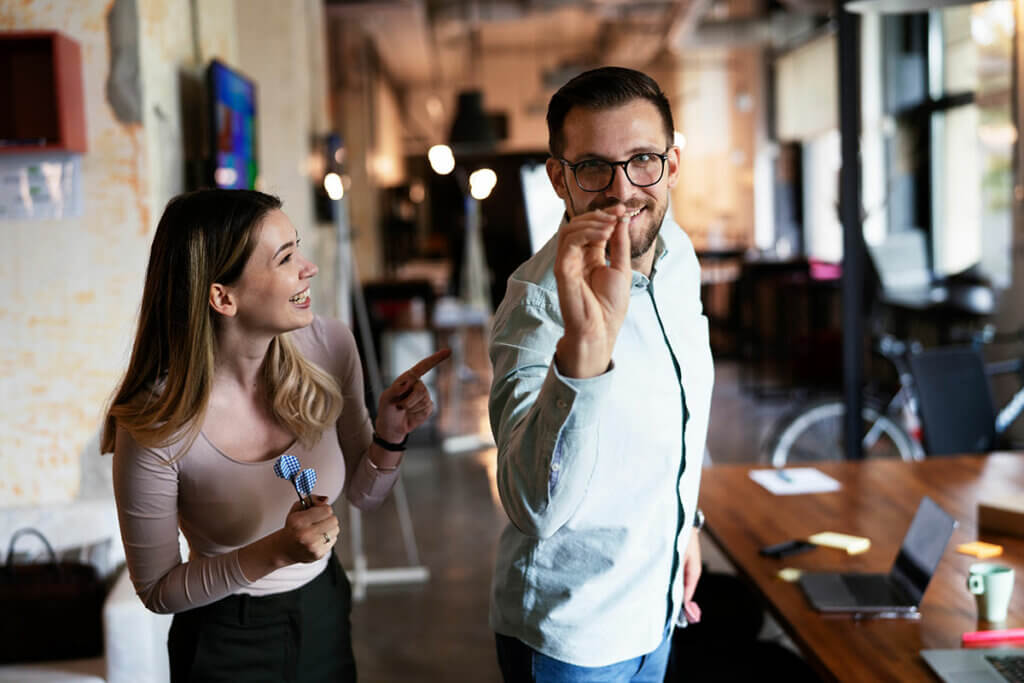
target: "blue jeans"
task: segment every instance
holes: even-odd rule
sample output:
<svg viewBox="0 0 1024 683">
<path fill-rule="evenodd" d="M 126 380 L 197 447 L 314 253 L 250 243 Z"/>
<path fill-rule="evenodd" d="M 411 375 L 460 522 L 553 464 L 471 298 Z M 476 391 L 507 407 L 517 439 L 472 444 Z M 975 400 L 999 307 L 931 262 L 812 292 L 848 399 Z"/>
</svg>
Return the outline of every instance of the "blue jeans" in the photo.
<svg viewBox="0 0 1024 683">
<path fill-rule="evenodd" d="M 599 667 L 589 667 L 573 665 L 542 654 L 515 638 L 496 633 L 496 643 L 499 666 L 506 683 L 663 683 L 671 646 L 671 627 L 668 627 L 661 643 L 655 650 L 645 655 Z"/>
</svg>

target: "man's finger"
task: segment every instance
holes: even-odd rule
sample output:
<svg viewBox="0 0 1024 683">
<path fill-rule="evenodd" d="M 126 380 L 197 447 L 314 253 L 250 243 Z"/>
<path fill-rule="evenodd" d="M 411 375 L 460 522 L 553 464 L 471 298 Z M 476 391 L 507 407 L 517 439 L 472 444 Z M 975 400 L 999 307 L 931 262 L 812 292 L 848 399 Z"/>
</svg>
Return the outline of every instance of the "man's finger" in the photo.
<svg viewBox="0 0 1024 683">
<path fill-rule="evenodd" d="M 629 220 L 628 217 L 624 217 L 624 220 L 617 221 L 615 228 L 610 240 L 608 253 L 610 265 L 613 269 L 625 273 L 631 272 L 630 255 Z"/>
<path fill-rule="evenodd" d="M 602 221 L 607 222 L 613 220 L 619 215 L 625 212 L 625 210 L 620 203 L 613 206 L 602 209 L 595 209 L 579 214 L 568 221 L 570 225 L 585 221 Z"/>
<path fill-rule="evenodd" d="M 591 245 L 599 245 L 602 249 L 604 245 L 613 234 L 613 224 L 585 227 L 578 230 L 568 231 L 562 235 L 561 242 L 562 249 L 571 248 L 579 248 Z"/>
</svg>

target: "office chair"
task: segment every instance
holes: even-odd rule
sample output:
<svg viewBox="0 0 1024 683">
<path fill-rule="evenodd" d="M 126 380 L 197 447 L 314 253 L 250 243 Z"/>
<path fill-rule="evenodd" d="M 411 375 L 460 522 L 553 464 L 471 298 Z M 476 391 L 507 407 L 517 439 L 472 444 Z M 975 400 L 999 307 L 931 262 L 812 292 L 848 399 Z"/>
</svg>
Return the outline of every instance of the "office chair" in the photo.
<svg viewBox="0 0 1024 683">
<path fill-rule="evenodd" d="M 918 399 L 918 410 L 921 418 L 927 455 L 985 452 L 994 449 L 996 438 L 994 405 L 983 359 L 979 350 L 969 347 L 942 347 L 911 355 L 909 361 Z"/>
</svg>

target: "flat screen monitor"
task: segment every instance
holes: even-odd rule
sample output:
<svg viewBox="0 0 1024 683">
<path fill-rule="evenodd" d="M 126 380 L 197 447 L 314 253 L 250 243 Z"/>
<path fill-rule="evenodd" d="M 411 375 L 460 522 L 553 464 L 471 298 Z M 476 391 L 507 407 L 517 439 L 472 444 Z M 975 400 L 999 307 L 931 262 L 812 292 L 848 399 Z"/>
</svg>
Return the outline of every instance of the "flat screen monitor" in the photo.
<svg viewBox="0 0 1024 683">
<path fill-rule="evenodd" d="M 526 215 L 532 253 L 536 253 L 558 230 L 565 211 L 565 206 L 552 187 L 544 163 L 527 163 L 521 167 L 520 171 L 526 210 Z"/>
<path fill-rule="evenodd" d="M 215 187 L 231 189 L 255 189 L 258 173 L 256 87 L 252 80 L 217 60 L 213 60 L 208 67 L 207 77 L 211 122 L 210 126 L 212 181 Z"/>
</svg>

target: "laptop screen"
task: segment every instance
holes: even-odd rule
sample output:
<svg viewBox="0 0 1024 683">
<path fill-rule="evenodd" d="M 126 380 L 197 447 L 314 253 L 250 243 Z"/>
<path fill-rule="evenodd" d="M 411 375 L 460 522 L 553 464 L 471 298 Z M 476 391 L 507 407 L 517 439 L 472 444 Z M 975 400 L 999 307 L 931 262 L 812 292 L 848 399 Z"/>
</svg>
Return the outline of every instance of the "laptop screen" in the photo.
<svg viewBox="0 0 1024 683">
<path fill-rule="evenodd" d="M 868 244 L 868 251 L 885 291 L 889 294 L 903 290 L 921 290 L 931 285 L 933 280 L 928 258 L 926 237 L 920 229 L 915 228 L 890 233 L 881 244 Z"/>
<path fill-rule="evenodd" d="M 922 500 L 907 532 L 890 574 L 893 581 L 913 600 L 913 604 L 919 604 L 930 580 L 939 563 L 955 527 L 957 522 L 930 498 L 925 496 Z"/>
</svg>

